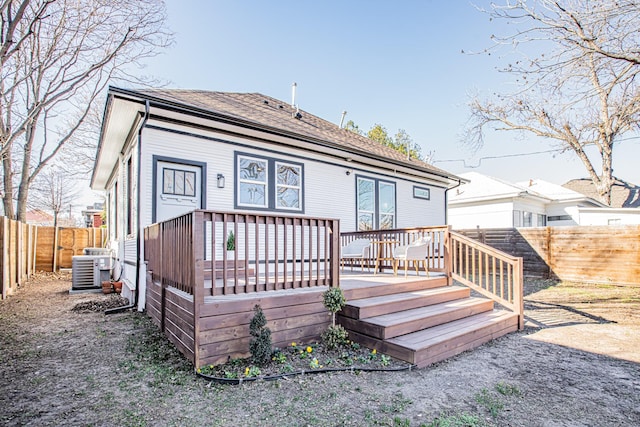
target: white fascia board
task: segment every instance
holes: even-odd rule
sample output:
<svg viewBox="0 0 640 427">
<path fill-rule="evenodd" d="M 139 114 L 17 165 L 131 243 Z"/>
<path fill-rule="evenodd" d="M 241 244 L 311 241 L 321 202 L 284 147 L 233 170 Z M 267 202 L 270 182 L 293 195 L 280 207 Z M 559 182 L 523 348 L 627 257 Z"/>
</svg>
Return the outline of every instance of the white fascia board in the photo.
<svg viewBox="0 0 640 427">
<path fill-rule="evenodd" d="M 525 192 L 518 193 L 508 193 L 496 195 L 483 196 L 477 197 L 467 198 L 459 200 L 455 200 L 449 199 L 448 204 L 451 205 L 459 205 L 483 202 L 506 201 L 514 201 L 520 198 L 524 198 L 536 200 L 546 203 L 550 201 L 549 199 Z"/>
</svg>

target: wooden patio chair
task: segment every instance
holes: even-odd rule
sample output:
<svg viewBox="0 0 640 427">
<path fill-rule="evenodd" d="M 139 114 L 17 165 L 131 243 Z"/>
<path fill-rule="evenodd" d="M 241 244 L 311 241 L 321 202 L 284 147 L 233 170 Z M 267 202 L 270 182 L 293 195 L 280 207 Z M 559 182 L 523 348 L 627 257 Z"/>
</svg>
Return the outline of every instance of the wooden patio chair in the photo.
<svg viewBox="0 0 640 427">
<path fill-rule="evenodd" d="M 410 244 L 409 245 L 399 246 L 394 249 L 393 256 L 393 265 L 394 275 L 397 276 L 398 265 L 401 260 L 404 264 L 405 277 L 407 277 L 407 270 L 409 262 L 412 261 L 417 275 L 419 276 L 419 271 L 418 264 L 421 262 L 428 278 L 429 276 L 427 261 L 428 247 L 431 240 L 431 236 L 419 238 Z"/>
<path fill-rule="evenodd" d="M 360 260 L 361 269 L 364 271 L 364 263 L 367 259 L 367 269 L 368 271 L 371 248 L 371 241 L 368 239 L 357 239 L 344 246 L 341 249 L 341 270 L 344 271 L 344 264 L 346 260 L 351 260 L 351 271 L 353 271 L 353 261 Z"/>
</svg>

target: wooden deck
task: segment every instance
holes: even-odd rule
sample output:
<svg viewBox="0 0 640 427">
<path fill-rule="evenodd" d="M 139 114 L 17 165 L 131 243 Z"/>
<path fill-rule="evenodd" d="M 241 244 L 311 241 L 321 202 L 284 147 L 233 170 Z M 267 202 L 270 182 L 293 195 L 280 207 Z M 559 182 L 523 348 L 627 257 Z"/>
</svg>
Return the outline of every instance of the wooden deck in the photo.
<svg viewBox="0 0 640 427">
<path fill-rule="evenodd" d="M 248 356 L 250 338 L 249 327 L 255 305 L 261 305 L 267 318 L 274 346 L 283 347 L 294 341 L 302 343 L 317 341 L 330 322 L 330 317 L 322 302 L 322 293 L 332 286 L 343 289 L 348 302 L 339 319 L 351 333 L 351 340 L 422 366 L 473 347 L 522 326 L 522 261 L 451 231 L 447 225 L 361 232 L 339 233 L 339 221 L 334 219 L 196 210 L 190 213 L 145 228 L 146 294 L 147 312 L 185 356 L 197 367 L 224 362 L 231 358 Z M 354 239 L 387 240 L 403 243 L 426 237 L 431 241 L 425 260 L 431 277 L 412 272 L 406 277 L 387 274 L 392 268 L 387 251 L 374 248 L 373 254 L 379 274 L 349 266 L 344 272 L 340 268 L 340 248 Z M 515 313 L 494 311 L 491 303 L 470 298 L 470 288 Z M 237 238 L 234 252 L 230 256 L 220 244 L 231 230 Z M 449 287 L 453 279 L 466 287 Z"/>
</svg>

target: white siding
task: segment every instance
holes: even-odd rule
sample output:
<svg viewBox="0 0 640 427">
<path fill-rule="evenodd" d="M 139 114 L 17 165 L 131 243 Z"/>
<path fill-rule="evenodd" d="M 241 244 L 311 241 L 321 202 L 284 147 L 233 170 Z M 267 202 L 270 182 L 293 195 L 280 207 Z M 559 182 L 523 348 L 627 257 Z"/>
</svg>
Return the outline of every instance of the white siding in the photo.
<svg viewBox="0 0 640 427">
<path fill-rule="evenodd" d="M 580 225 L 631 225 L 640 224 L 640 209 L 636 208 L 579 208 Z"/>
<path fill-rule="evenodd" d="M 450 206 L 448 220 L 449 224 L 455 229 L 467 229 L 479 227 L 482 228 L 501 228 L 513 226 L 513 204 L 511 201 L 505 202 L 501 202 L 487 203 L 486 204 L 476 203 L 463 206 Z"/>
<path fill-rule="evenodd" d="M 412 182 L 391 176 L 382 176 L 375 168 L 363 168 L 354 170 L 351 164 L 345 161 L 341 164 L 335 164 L 335 160 L 325 156 L 300 151 L 296 152 L 297 156 L 287 155 L 291 152 L 284 149 L 280 152 L 272 146 L 210 132 L 198 131 L 201 135 L 253 146 L 248 147 L 155 129 L 145 129 L 143 136 L 143 182 L 141 186 L 143 193 L 143 226 L 150 224 L 152 216 L 153 155 L 157 155 L 206 163 L 206 209 L 229 211 L 234 210 L 234 152 L 247 153 L 304 164 L 304 215 L 315 217 L 338 218 L 341 222 L 341 231 L 354 231 L 356 226 L 356 175 L 363 175 L 395 182 L 396 186 L 397 212 L 397 227 L 440 225 L 445 224 L 444 189 L 432 186 L 427 183 Z M 431 189 L 431 200 L 426 200 L 413 198 L 413 185 Z M 225 188 L 216 188 L 216 176 L 220 173 L 225 176 Z M 194 129 L 178 128 L 190 132 L 195 133 Z M 166 123 L 159 126 L 167 127 Z"/>
</svg>

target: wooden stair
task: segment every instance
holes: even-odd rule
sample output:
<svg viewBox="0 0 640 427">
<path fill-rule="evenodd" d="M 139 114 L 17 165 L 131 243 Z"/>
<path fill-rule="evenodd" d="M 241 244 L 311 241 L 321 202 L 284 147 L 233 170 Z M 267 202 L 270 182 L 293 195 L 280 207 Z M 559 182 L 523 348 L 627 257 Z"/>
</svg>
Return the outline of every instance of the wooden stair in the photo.
<svg viewBox="0 0 640 427">
<path fill-rule="evenodd" d="M 395 289 L 395 293 L 389 293 L 396 285 L 380 286 L 369 288 L 367 293 L 361 291 L 355 300 L 346 292 L 347 304 L 338 315 L 338 322 L 348 330 L 350 339 L 370 348 L 374 348 L 383 353 L 414 364 L 423 367 L 476 347 L 498 337 L 517 330 L 518 316 L 512 312 L 495 310 L 493 301 L 483 298 L 471 297 L 469 288 L 458 286 L 443 286 L 442 282 L 426 279 L 400 289 Z"/>
</svg>

